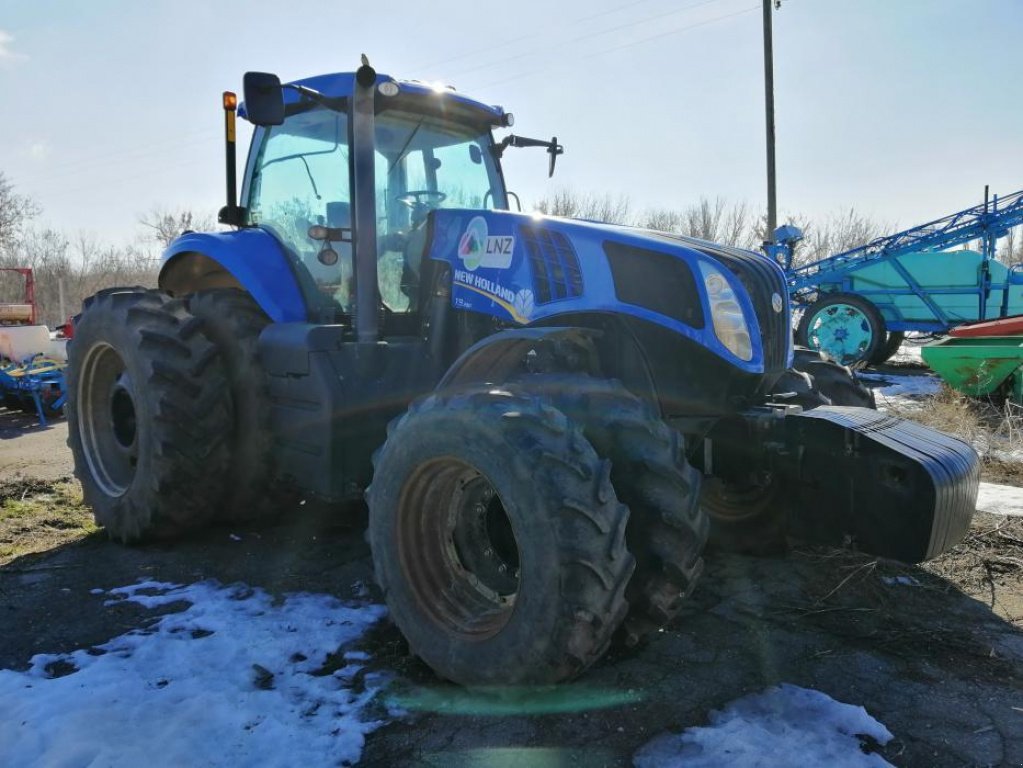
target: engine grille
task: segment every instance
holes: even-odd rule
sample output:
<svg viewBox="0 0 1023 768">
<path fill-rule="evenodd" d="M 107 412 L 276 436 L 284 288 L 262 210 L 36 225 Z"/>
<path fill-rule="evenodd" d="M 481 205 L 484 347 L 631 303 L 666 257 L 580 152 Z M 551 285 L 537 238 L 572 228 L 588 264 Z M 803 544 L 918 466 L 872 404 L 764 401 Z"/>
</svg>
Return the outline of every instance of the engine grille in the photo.
<svg viewBox="0 0 1023 768">
<path fill-rule="evenodd" d="M 706 325 L 695 277 L 687 263 L 673 256 L 657 251 L 605 241 L 603 247 L 611 268 L 617 298 L 623 302 L 635 305 L 683 322 L 694 328 L 701 329 Z"/>
<path fill-rule="evenodd" d="M 534 289 L 534 300 L 536 304 L 544 304 L 563 299 L 573 298 L 583 294 L 583 282 L 578 257 L 569 239 L 560 233 L 541 226 L 522 225 L 519 230 L 530 262 Z"/>
</svg>

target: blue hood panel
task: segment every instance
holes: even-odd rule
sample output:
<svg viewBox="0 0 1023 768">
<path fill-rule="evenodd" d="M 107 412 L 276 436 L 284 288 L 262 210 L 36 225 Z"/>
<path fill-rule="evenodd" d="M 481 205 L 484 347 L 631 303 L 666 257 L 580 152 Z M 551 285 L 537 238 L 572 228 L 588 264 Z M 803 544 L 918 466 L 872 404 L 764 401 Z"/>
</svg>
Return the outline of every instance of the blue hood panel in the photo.
<svg viewBox="0 0 1023 768">
<path fill-rule="evenodd" d="M 452 304 L 456 308 L 487 314 L 522 325 L 568 314 L 602 312 L 630 315 L 667 328 L 707 348 L 740 369 L 753 373 L 764 372 L 764 352 L 758 316 L 745 286 L 713 253 L 728 250 L 716 245 L 634 228 L 586 221 L 500 211 L 440 210 L 432 213 L 434 232 L 428 256 L 451 264 L 453 276 Z M 605 246 L 609 242 L 665 254 L 686 262 L 695 277 L 705 325 L 700 329 L 674 318 L 619 299 Z M 743 361 L 730 353 L 716 337 L 699 266 L 701 260 L 717 268 L 730 283 L 748 323 L 754 349 L 752 361 Z M 755 258 L 767 265 L 787 315 L 787 298 L 781 269 L 760 255 L 732 250 L 743 259 Z M 640 256 L 634 268 L 645 270 Z"/>
</svg>

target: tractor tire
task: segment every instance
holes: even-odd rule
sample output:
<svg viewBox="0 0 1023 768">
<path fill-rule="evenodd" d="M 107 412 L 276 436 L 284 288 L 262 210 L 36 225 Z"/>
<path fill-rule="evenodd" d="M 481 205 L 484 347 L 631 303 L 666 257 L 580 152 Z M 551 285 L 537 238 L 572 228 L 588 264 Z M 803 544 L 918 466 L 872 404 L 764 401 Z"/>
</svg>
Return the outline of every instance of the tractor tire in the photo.
<svg viewBox="0 0 1023 768">
<path fill-rule="evenodd" d="M 820 351 L 837 363 L 848 366 L 865 365 L 882 352 L 887 340 L 886 326 L 883 316 L 873 303 L 855 294 L 839 293 L 829 293 L 805 309 L 797 327 L 795 338 L 798 345 Z"/>
<path fill-rule="evenodd" d="M 870 359 L 870 363 L 874 365 L 880 365 L 888 361 L 901 347 L 905 338 L 905 333 L 900 331 L 894 331 L 888 333 L 886 341 L 878 354 Z"/>
<path fill-rule="evenodd" d="M 265 374 L 259 362 L 257 347 L 259 335 L 271 321 L 252 298 L 243 291 L 228 288 L 202 291 L 187 297 L 189 310 L 203 321 L 205 334 L 217 347 L 224 361 L 232 407 L 232 427 L 229 433 L 231 463 L 227 478 L 230 494 L 216 514 L 218 520 L 236 522 L 271 519 L 289 502 L 287 496 L 275 481 L 273 443 L 270 425 L 270 401 Z"/>
<path fill-rule="evenodd" d="M 791 368 L 784 372 L 777 380 L 771 390 L 770 397 L 773 401 L 789 405 L 800 405 L 804 411 L 823 405 L 832 405 L 831 401 L 816 388 L 813 378 L 809 374 L 795 368 Z"/>
<path fill-rule="evenodd" d="M 533 374 L 508 383 L 511 390 L 538 394 L 584 429 L 584 434 L 602 459 L 611 461 L 611 483 L 619 500 L 629 506 L 630 514 L 626 543 L 638 562 L 626 593 L 630 611 L 618 637 L 622 644 L 631 647 L 673 619 L 682 609 L 703 571 L 702 553 L 707 541 L 709 522 L 699 503 L 702 475 L 686 461 L 681 435 L 663 422 L 651 406 L 630 392 L 618 381 L 571 374 Z"/>
<path fill-rule="evenodd" d="M 812 390 L 827 399 L 829 405 L 862 407 L 876 409 L 875 397 L 872 390 L 861 383 L 851 369 L 830 360 L 816 350 L 797 347 L 794 352 L 793 370 L 809 375 L 812 380 Z"/>
<path fill-rule="evenodd" d="M 542 400 L 492 388 L 421 399 L 389 427 L 389 438 L 374 458 L 375 474 L 368 492 L 370 540 L 376 575 L 393 618 L 414 652 L 441 676 L 463 685 L 552 684 L 578 675 L 604 654 L 629 608 L 624 595 L 636 564 L 625 543 L 629 509 L 617 499 L 610 480 L 610 463 L 599 458 L 578 427 Z"/>
<path fill-rule="evenodd" d="M 74 343 L 69 346 L 69 364 L 67 369 L 69 442 L 85 501 L 93 508 L 96 521 L 113 538 L 126 543 L 149 538 L 167 538 L 205 524 L 222 500 L 229 455 L 230 409 L 226 373 L 216 347 L 201 333 L 202 322 L 189 312 L 184 301 L 143 289 L 106 290 L 86 300 L 76 326 Z"/>
</svg>

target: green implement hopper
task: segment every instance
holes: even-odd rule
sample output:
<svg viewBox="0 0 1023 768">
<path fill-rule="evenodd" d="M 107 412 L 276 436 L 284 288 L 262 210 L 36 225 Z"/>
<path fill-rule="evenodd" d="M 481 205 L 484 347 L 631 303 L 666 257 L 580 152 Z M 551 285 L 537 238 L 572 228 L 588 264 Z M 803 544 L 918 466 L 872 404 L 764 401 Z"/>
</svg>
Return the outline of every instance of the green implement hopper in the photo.
<svg viewBox="0 0 1023 768">
<path fill-rule="evenodd" d="M 982 396 L 991 395 L 1011 379 L 1013 400 L 1023 404 L 1023 336 L 1011 336 L 967 337 L 947 337 L 921 348 L 923 360 L 947 383 L 956 390 L 972 396 Z"/>
</svg>

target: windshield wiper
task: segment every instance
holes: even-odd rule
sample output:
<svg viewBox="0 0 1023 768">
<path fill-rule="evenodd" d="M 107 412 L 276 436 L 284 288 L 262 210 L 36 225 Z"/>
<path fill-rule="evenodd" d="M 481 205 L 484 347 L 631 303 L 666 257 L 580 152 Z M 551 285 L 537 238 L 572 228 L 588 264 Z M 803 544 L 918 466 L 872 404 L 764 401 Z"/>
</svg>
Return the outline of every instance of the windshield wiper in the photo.
<svg viewBox="0 0 1023 768">
<path fill-rule="evenodd" d="M 412 141 L 425 120 L 425 116 L 418 121 L 418 122 L 403 146 L 397 157 L 388 170 L 388 177 L 397 165 L 404 157 Z"/>
<path fill-rule="evenodd" d="M 295 90 L 305 99 L 335 112 L 345 112 L 347 109 L 347 97 L 328 97 L 314 90 L 295 84 L 288 83 L 281 86 L 283 88 L 289 88 Z M 297 104 L 291 105 L 285 107 L 305 107 L 308 102 L 298 102 Z M 306 110 L 304 109 L 296 109 L 292 114 Z"/>
</svg>

